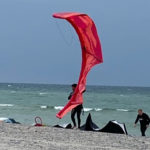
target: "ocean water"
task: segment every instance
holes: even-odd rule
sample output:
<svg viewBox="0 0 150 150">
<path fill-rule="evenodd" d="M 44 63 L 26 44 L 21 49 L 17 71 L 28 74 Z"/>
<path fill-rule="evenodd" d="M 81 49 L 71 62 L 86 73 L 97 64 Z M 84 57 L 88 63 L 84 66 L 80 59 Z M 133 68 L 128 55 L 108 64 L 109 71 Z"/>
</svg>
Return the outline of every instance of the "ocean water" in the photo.
<svg viewBox="0 0 150 150">
<path fill-rule="evenodd" d="M 29 125 L 33 124 L 36 116 L 42 117 L 43 124 L 50 125 L 70 123 L 71 121 L 69 112 L 63 119 L 56 118 L 56 113 L 63 108 L 63 107 L 68 101 L 67 99 L 71 89 L 70 85 L 31 84 L 0 83 L 0 117 L 4 117 L 13 118 L 17 121 L 23 124 L 29 124 Z M 100 86 L 87 86 L 87 90 L 84 94 L 84 115 L 81 115 L 82 123 L 85 123 L 86 118 L 90 112 L 91 113 L 93 122 L 94 122 L 101 128 L 105 126 L 110 120 L 117 120 L 118 122 L 125 123 L 128 133 L 132 135 L 140 136 L 139 122 L 136 128 L 133 127 L 133 125 L 137 115 L 137 109 L 142 108 L 144 112 L 150 115 L 150 88 L 146 87 L 122 87 Z M 150 127 L 145 134 L 150 138 Z"/>
</svg>

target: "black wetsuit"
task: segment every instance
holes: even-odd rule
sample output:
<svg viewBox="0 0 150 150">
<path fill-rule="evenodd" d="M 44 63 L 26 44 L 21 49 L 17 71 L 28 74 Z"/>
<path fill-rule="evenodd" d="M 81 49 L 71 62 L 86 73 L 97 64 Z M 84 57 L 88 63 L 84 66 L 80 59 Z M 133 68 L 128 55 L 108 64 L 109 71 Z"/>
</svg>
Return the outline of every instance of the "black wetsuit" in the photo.
<svg viewBox="0 0 150 150">
<path fill-rule="evenodd" d="M 75 126 L 76 126 L 75 115 L 77 113 L 78 127 L 79 129 L 80 127 L 81 121 L 80 117 L 83 107 L 83 105 L 81 104 L 79 105 L 73 109 L 72 108 L 71 114 L 71 118 L 74 125 Z M 71 99 L 71 98 L 73 94 L 73 92 L 71 92 L 68 98 L 68 100 Z"/>
<path fill-rule="evenodd" d="M 139 120 L 140 122 L 140 127 L 142 135 L 143 136 L 145 136 L 145 132 L 147 128 L 146 126 L 149 125 L 150 121 L 150 119 L 148 115 L 144 113 L 140 116 L 141 115 L 137 115 L 137 117 L 135 121 L 135 125 Z"/>
</svg>

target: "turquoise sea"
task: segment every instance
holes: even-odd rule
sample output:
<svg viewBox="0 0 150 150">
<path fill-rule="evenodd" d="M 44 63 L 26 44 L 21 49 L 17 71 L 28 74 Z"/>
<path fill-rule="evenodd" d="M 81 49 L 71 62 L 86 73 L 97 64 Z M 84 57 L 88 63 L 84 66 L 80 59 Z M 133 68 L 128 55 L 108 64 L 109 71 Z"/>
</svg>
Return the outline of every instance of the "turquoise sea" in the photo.
<svg viewBox="0 0 150 150">
<path fill-rule="evenodd" d="M 36 116 L 40 116 L 44 124 L 49 125 L 54 125 L 58 123 L 60 124 L 67 123 L 71 123 L 70 114 L 69 112 L 62 120 L 56 118 L 56 114 L 68 101 L 67 99 L 71 89 L 70 85 L 61 85 L 39 84 L 30 84 L 0 83 L 0 117 L 4 117 L 13 118 L 17 121 L 23 124 L 28 124 L 30 125 L 34 123 L 34 119 Z M 135 129 L 133 126 L 133 124 L 136 118 L 138 108 L 142 108 L 144 112 L 150 115 L 150 88 L 146 87 L 124 87 L 102 86 L 87 86 L 87 90 L 84 94 L 84 115 L 81 116 L 82 120 L 82 124 L 84 123 L 88 114 L 91 113 L 93 122 L 94 122 L 101 128 L 107 124 L 111 120 L 117 120 L 118 122 L 125 123 L 128 133 L 132 135 L 140 136 L 139 124 Z M 150 137 L 150 127 L 145 134 Z"/>
</svg>

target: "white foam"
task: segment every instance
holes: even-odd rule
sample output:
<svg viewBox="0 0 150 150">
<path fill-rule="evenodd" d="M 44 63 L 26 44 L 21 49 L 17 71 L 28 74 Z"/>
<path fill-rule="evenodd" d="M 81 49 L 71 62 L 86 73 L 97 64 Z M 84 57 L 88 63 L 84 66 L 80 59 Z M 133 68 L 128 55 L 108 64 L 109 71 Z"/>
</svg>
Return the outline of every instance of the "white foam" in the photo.
<svg viewBox="0 0 150 150">
<path fill-rule="evenodd" d="M 122 111 L 126 112 L 130 110 L 124 109 L 117 109 L 117 111 Z"/>
<path fill-rule="evenodd" d="M 104 109 L 99 108 L 95 108 L 95 111 L 102 111 Z"/>
<path fill-rule="evenodd" d="M 40 106 L 41 109 L 47 109 L 49 107 L 47 106 Z"/>
<path fill-rule="evenodd" d="M 39 93 L 39 95 L 43 95 L 48 94 L 44 92 L 40 92 L 42 93 Z"/>
<path fill-rule="evenodd" d="M 15 105 L 12 104 L 0 104 L 0 107 L 11 107 Z"/>
<path fill-rule="evenodd" d="M 91 108 L 83 108 L 84 112 L 94 111 L 92 110 L 96 111 L 100 111 L 104 109 L 99 108 L 93 108 L 95 109 Z M 63 109 L 65 107 L 61 106 L 54 106 L 54 109 L 59 110 Z"/>
<path fill-rule="evenodd" d="M 84 108 L 85 113 L 86 112 L 91 111 L 94 109 L 92 108 Z"/>
<path fill-rule="evenodd" d="M 61 106 L 54 106 L 54 109 L 59 110 L 63 109 L 65 107 Z"/>
<path fill-rule="evenodd" d="M 8 87 L 11 87 L 13 85 L 8 85 Z"/>
</svg>

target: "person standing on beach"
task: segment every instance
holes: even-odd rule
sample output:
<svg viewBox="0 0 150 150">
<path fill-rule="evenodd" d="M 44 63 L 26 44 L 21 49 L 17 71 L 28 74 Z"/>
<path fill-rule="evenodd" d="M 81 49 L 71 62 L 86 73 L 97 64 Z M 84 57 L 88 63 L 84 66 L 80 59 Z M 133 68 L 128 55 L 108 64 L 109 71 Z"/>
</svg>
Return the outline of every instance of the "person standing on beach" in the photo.
<svg viewBox="0 0 150 150">
<path fill-rule="evenodd" d="M 76 128 L 75 114 L 77 114 L 78 126 L 78 128 L 80 128 L 81 120 L 80 118 L 82 109 L 83 109 L 83 105 L 81 104 L 79 105 L 73 109 L 72 108 L 71 115 L 71 119 L 73 123 L 74 127 L 73 125 L 73 128 Z M 72 84 L 72 91 L 69 96 L 68 99 L 69 100 L 70 100 L 75 91 L 77 84 Z"/>
<path fill-rule="evenodd" d="M 143 109 L 140 109 L 139 108 L 137 117 L 135 121 L 134 127 L 136 127 L 136 124 L 139 120 L 140 122 L 140 127 L 142 136 L 145 136 L 145 132 L 148 127 L 149 127 L 150 119 L 148 115 L 141 110 Z"/>
</svg>

